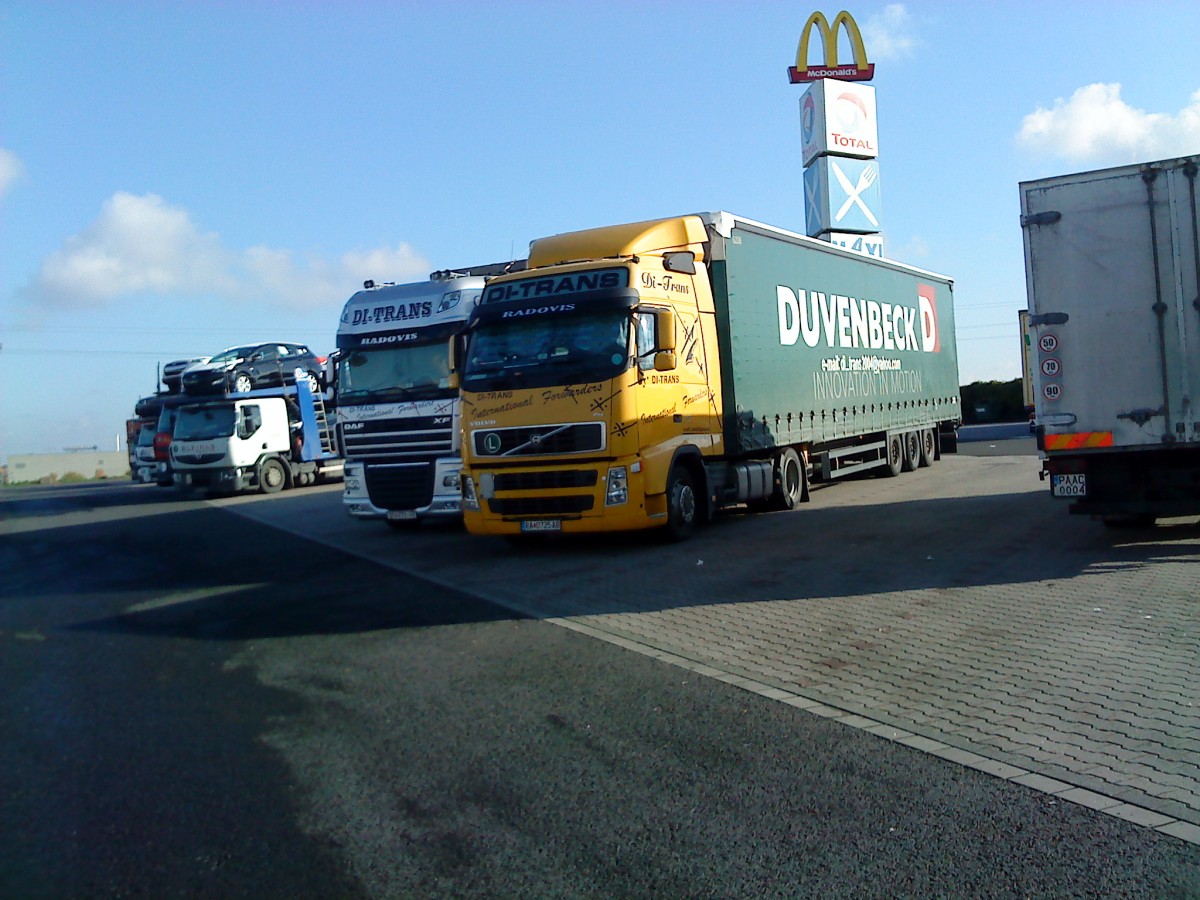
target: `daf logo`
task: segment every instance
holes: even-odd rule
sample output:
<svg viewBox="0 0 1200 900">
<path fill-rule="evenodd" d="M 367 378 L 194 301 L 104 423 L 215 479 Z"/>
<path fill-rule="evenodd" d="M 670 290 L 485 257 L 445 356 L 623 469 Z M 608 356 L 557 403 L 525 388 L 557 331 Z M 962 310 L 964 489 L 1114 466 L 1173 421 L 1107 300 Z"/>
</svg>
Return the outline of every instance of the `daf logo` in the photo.
<svg viewBox="0 0 1200 900">
<path fill-rule="evenodd" d="M 484 436 L 483 442 L 485 450 L 489 453 L 495 454 L 500 451 L 502 444 L 501 436 L 498 433 L 492 432 Z"/>
</svg>

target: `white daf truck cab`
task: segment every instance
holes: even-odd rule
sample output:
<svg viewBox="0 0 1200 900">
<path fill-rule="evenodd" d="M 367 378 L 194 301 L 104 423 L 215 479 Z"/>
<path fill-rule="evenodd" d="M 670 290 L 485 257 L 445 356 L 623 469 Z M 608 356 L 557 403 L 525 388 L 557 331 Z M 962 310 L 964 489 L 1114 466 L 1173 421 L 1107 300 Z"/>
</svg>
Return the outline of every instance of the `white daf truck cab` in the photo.
<svg viewBox="0 0 1200 900">
<path fill-rule="evenodd" d="M 345 304 L 337 334 L 336 405 L 345 458 L 344 506 L 349 516 L 383 520 L 397 528 L 426 520 L 450 520 L 461 517 L 458 383 L 453 367 L 453 349 L 490 276 L 523 269 L 523 260 L 484 266 L 434 272 L 427 281 L 407 284 L 380 284 L 370 281 Z"/>
</svg>

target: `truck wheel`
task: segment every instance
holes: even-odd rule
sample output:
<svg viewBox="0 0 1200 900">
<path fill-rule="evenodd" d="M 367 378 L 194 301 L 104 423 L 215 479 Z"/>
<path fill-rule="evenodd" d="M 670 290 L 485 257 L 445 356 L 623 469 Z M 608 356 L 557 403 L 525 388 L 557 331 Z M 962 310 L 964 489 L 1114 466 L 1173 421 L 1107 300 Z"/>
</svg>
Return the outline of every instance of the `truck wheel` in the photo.
<svg viewBox="0 0 1200 900">
<path fill-rule="evenodd" d="M 258 480 L 260 493 L 271 494 L 281 491 L 286 486 L 286 473 L 282 463 L 277 459 L 271 458 L 264 461 L 259 468 Z"/>
<path fill-rule="evenodd" d="M 903 468 L 905 452 L 904 447 L 904 442 L 901 434 L 889 434 L 886 439 L 886 464 L 876 470 L 881 477 L 894 477 L 900 474 Z"/>
<path fill-rule="evenodd" d="M 696 495 L 691 475 L 685 467 L 676 465 L 672 470 L 668 480 L 667 493 L 667 523 L 665 530 L 667 539 L 673 542 L 678 542 L 688 539 L 694 531 L 698 515 Z"/>
<path fill-rule="evenodd" d="M 777 480 L 776 489 L 771 499 L 771 508 L 777 510 L 792 510 L 808 499 L 808 488 L 807 469 L 799 455 L 794 449 L 788 448 L 779 456 L 776 473 Z"/>
<path fill-rule="evenodd" d="M 932 428 L 927 428 L 919 431 L 920 445 L 919 467 L 928 467 L 932 464 L 936 456 L 936 437 Z"/>
<path fill-rule="evenodd" d="M 253 389 L 253 383 L 252 378 L 246 373 L 240 372 L 235 375 L 233 382 L 232 392 L 237 393 L 244 393 Z"/>
<path fill-rule="evenodd" d="M 903 450 L 902 471 L 907 472 L 915 471 L 919 464 L 921 442 L 917 432 L 911 431 L 903 434 Z"/>
</svg>

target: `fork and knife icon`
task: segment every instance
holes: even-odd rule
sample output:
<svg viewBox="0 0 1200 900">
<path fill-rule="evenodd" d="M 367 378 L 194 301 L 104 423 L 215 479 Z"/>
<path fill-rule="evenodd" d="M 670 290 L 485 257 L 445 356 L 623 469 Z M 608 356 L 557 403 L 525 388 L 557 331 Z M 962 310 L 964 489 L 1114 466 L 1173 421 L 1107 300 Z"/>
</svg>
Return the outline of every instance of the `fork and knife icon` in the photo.
<svg viewBox="0 0 1200 900">
<path fill-rule="evenodd" d="M 868 164 L 859 174 L 856 183 L 852 185 L 849 179 L 836 162 L 830 161 L 830 168 L 847 195 L 847 199 L 841 206 L 834 217 L 835 221 L 840 221 L 855 204 L 874 227 L 879 227 L 879 222 L 863 200 L 862 195 L 876 180 L 878 176 L 878 169 L 877 164 Z"/>
</svg>

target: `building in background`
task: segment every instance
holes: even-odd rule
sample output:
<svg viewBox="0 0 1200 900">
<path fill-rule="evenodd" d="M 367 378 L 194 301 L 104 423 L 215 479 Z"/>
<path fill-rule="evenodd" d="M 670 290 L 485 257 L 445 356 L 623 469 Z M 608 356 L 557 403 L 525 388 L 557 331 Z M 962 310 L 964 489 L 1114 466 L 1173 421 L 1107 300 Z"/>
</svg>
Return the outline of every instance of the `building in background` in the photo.
<svg viewBox="0 0 1200 900">
<path fill-rule="evenodd" d="M 128 457 L 123 449 L 104 451 L 78 451 L 38 454 L 8 454 L 4 475 L 4 484 L 38 483 L 51 480 L 59 481 L 72 476 L 79 476 L 85 479 L 128 479 L 131 475 Z"/>
</svg>

